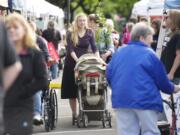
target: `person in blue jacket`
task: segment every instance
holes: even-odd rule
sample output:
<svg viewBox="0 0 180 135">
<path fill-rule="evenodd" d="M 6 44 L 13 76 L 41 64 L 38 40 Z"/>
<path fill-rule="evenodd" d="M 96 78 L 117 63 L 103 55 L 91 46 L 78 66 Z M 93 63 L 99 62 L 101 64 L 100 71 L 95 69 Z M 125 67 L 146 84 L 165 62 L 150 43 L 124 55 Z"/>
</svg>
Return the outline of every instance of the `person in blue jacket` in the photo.
<svg viewBox="0 0 180 135">
<path fill-rule="evenodd" d="M 162 99 L 161 97 L 160 90 L 167 94 L 171 94 L 180 90 L 180 87 L 171 83 L 168 79 L 163 65 L 154 52 L 150 47 L 153 40 L 153 29 L 145 23 L 138 23 L 133 27 L 132 33 L 131 42 L 126 46 L 119 48 L 117 52 L 115 53 L 107 67 L 107 79 L 109 84 L 112 89 L 112 104 L 117 116 L 117 123 L 118 135 L 139 135 L 141 130 L 141 135 L 160 135 L 160 132 L 157 126 L 158 113 L 163 111 Z"/>
</svg>

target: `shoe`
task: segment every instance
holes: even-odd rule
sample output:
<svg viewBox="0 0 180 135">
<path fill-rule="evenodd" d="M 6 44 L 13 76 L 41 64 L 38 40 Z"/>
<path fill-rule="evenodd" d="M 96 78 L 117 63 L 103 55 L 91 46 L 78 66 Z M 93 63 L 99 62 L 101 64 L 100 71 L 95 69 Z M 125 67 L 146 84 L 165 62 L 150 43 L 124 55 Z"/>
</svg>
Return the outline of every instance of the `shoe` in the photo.
<svg viewBox="0 0 180 135">
<path fill-rule="evenodd" d="M 38 126 L 43 124 L 43 120 L 40 114 L 36 114 L 35 116 L 34 114 L 33 123 L 34 125 Z"/>
<path fill-rule="evenodd" d="M 72 117 L 72 125 L 74 126 L 77 122 L 77 117 L 78 116 L 74 115 Z"/>
</svg>

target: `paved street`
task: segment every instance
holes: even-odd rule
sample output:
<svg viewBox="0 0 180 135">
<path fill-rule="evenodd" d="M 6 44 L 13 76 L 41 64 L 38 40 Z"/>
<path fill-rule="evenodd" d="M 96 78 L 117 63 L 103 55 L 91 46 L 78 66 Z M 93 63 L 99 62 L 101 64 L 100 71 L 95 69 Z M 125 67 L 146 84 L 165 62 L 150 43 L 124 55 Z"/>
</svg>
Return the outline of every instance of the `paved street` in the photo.
<svg viewBox="0 0 180 135">
<path fill-rule="evenodd" d="M 59 101 L 59 116 L 58 125 L 56 129 L 55 130 L 48 133 L 49 132 L 45 132 L 44 125 L 43 125 L 39 127 L 34 127 L 34 135 L 115 135 L 115 123 L 113 118 L 113 124 L 112 122 L 113 128 L 109 129 L 103 129 L 102 124 L 102 122 L 93 122 L 89 123 L 89 127 L 84 129 L 80 128 L 82 129 L 77 128 L 77 126 L 72 126 L 71 123 L 72 123 L 71 112 L 70 108 L 68 104 L 68 100 L 62 100 L 59 98 L 58 97 Z M 60 91 L 58 91 L 58 96 L 60 95 Z M 109 106 L 110 108 L 110 104 L 109 102 Z M 113 117 L 114 119 L 114 116 Z"/>
</svg>

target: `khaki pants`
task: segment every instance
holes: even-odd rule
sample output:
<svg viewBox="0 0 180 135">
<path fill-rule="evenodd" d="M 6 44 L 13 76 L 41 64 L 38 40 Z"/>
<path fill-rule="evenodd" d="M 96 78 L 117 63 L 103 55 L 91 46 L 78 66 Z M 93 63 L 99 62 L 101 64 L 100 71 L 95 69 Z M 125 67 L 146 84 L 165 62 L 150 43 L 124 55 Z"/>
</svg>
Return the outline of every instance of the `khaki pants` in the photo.
<svg viewBox="0 0 180 135">
<path fill-rule="evenodd" d="M 157 111 L 147 110 L 128 109 L 127 109 L 117 109 L 116 112 L 117 126 L 117 130 L 118 134 L 116 135 L 140 135 L 140 131 L 141 131 L 141 135 L 161 135 L 157 125 L 158 117 L 158 113 Z"/>
</svg>

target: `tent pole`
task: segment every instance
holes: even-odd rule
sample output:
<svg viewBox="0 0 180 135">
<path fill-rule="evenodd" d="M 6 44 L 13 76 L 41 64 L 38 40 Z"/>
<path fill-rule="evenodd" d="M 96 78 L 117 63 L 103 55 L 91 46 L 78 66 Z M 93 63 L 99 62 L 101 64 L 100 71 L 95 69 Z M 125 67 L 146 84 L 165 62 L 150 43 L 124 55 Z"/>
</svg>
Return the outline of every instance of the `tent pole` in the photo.
<svg viewBox="0 0 180 135">
<path fill-rule="evenodd" d="M 68 0 L 68 4 L 67 15 L 67 28 L 69 28 L 70 24 L 70 6 L 71 0 Z"/>
</svg>

